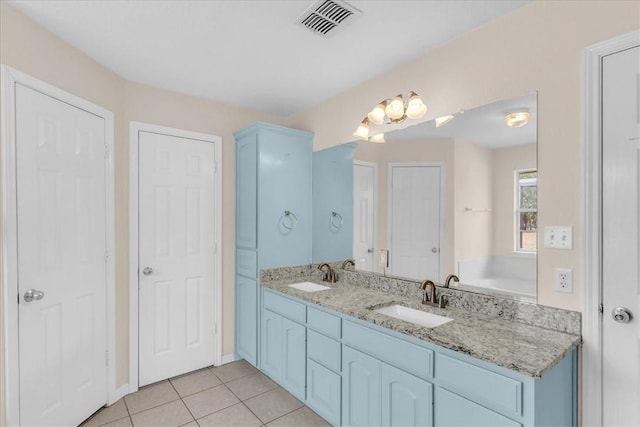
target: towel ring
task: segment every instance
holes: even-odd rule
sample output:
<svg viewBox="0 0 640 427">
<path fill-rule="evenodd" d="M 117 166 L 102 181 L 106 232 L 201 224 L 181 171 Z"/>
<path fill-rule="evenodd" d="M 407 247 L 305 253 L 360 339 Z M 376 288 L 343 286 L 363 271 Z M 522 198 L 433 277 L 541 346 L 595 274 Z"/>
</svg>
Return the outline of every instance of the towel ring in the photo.
<svg viewBox="0 0 640 427">
<path fill-rule="evenodd" d="M 280 218 L 279 222 L 282 226 L 284 228 L 288 230 L 292 230 L 296 227 L 298 220 L 295 214 L 289 210 L 285 210 L 283 214 Z M 289 218 L 289 223 L 287 226 L 287 218 Z"/>
<path fill-rule="evenodd" d="M 341 215 L 338 212 L 332 211 L 329 220 L 329 225 L 331 229 L 336 230 L 336 231 L 341 229 L 343 225 L 343 219 Z"/>
</svg>

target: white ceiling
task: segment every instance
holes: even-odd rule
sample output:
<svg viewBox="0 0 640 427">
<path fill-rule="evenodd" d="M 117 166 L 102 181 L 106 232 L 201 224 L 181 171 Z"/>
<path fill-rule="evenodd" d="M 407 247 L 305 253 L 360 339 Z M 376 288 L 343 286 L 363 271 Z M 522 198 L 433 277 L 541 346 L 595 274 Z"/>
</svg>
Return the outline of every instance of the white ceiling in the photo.
<svg viewBox="0 0 640 427">
<path fill-rule="evenodd" d="M 9 0 L 9 4 L 126 79 L 257 111 L 286 116 L 313 106 L 347 89 L 387 71 L 402 63 L 422 55 L 433 48 L 487 23 L 526 4 L 532 0 L 368 1 L 352 1 L 348 2 L 364 13 L 329 39 L 316 35 L 293 22 L 311 4 L 312 0 L 282 1 L 158 1 L 152 0 L 90 1 L 37 1 Z"/>
<path fill-rule="evenodd" d="M 537 138 L 537 94 L 533 93 L 522 97 L 504 100 L 467 110 L 460 114 L 456 114 L 454 120 L 437 129 L 434 121 L 424 122 L 411 126 L 385 133 L 385 140 L 390 143 L 401 140 L 425 140 L 435 138 L 455 138 L 470 142 L 490 148 L 499 148 L 536 142 Z M 521 128 L 511 128 L 505 125 L 504 120 L 505 115 L 519 111 L 528 111 L 531 116 L 529 123 Z M 372 134 L 379 131 L 384 129 L 376 129 Z"/>
</svg>

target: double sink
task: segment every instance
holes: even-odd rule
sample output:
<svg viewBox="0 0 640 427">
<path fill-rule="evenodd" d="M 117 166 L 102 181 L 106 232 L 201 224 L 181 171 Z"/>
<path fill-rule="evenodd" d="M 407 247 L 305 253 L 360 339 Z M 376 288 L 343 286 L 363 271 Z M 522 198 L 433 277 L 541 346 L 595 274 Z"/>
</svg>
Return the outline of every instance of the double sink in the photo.
<svg viewBox="0 0 640 427">
<path fill-rule="evenodd" d="M 453 319 L 428 312 L 411 308 L 396 304 L 392 304 L 373 310 L 374 312 L 414 324 L 422 327 L 433 328 L 449 322 Z M 331 289 L 331 287 L 326 286 L 310 282 L 300 282 L 288 286 L 306 292 L 316 292 Z"/>
</svg>

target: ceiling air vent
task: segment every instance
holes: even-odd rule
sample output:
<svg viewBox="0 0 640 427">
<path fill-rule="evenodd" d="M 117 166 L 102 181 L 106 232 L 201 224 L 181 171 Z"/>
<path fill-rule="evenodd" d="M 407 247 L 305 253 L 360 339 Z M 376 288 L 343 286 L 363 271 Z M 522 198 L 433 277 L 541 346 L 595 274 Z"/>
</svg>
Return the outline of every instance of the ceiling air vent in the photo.
<svg viewBox="0 0 640 427">
<path fill-rule="evenodd" d="M 318 0 L 305 10 L 296 20 L 296 22 L 317 34 L 327 37 L 332 36 L 347 24 L 353 22 L 354 18 L 358 17 L 362 12 L 345 2 L 340 0 Z"/>
</svg>

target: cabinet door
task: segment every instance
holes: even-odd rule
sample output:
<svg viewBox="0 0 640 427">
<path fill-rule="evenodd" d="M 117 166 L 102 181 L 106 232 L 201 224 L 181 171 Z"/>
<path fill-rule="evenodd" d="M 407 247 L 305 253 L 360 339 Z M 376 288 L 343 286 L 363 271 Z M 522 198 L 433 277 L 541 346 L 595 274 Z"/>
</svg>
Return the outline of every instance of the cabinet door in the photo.
<svg viewBox="0 0 640 427">
<path fill-rule="evenodd" d="M 236 275 L 236 353 L 255 366 L 257 363 L 257 281 L 253 280 Z"/>
<path fill-rule="evenodd" d="M 334 425 L 340 425 L 340 407 L 341 379 L 339 375 L 308 358 L 307 361 L 307 389 L 306 393 L 307 397 L 306 402 L 308 406 L 328 421 Z"/>
<path fill-rule="evenodd" d="M 380 405 L 381 401 L 380 378 L 381 362 L 360 352 L 344 346 L 343 351 L 343 378 L 342 397 L 343 405 L 342 424 L 348 426 L 376 426 L 381 425 L 381 412 Z"/>
<path fill-rule="evenodd" d="M 480 427 L 521 427 L 521 424 L 509 419 L 473 402 L 439 387 L 438 392 L 436 408 L 436 426 L 461 427 L 475 426 Z"/>
<path fill-rule="evenodd" d="M 301 400 L 305 399 L 306 369 L 306 328 L 303 326 L 287 319 L 283 319 L 282 326 L 283 358 L 281 358 L 282 368 L 282 385 L 290 392 Z"/>
<path fill-rule="evenodd" d="M 383 363 L 381 371 L 382 394 L 382 426 L 433 426 L 433 385 L 426 381 L 391 366 Z"/>
<path fill-rule="evenodd" d="M 283 324 L 284 318 L 268 310 L 263 310 L 262 314 L 261 365 L 262 370 L 274 380 L 278 382 L 282 382 L 283 373 L 282 369 L 283 365 Z"/>
<path fill-rule="evenodd" d="M 237 141 L 236 146 L 236 246 L 240 248 L 254 249 L 257 248 L 257 175 L 258 171 L 257 154 L 257 137 L 254 133 L 244 137 Z"/>
</svg>

